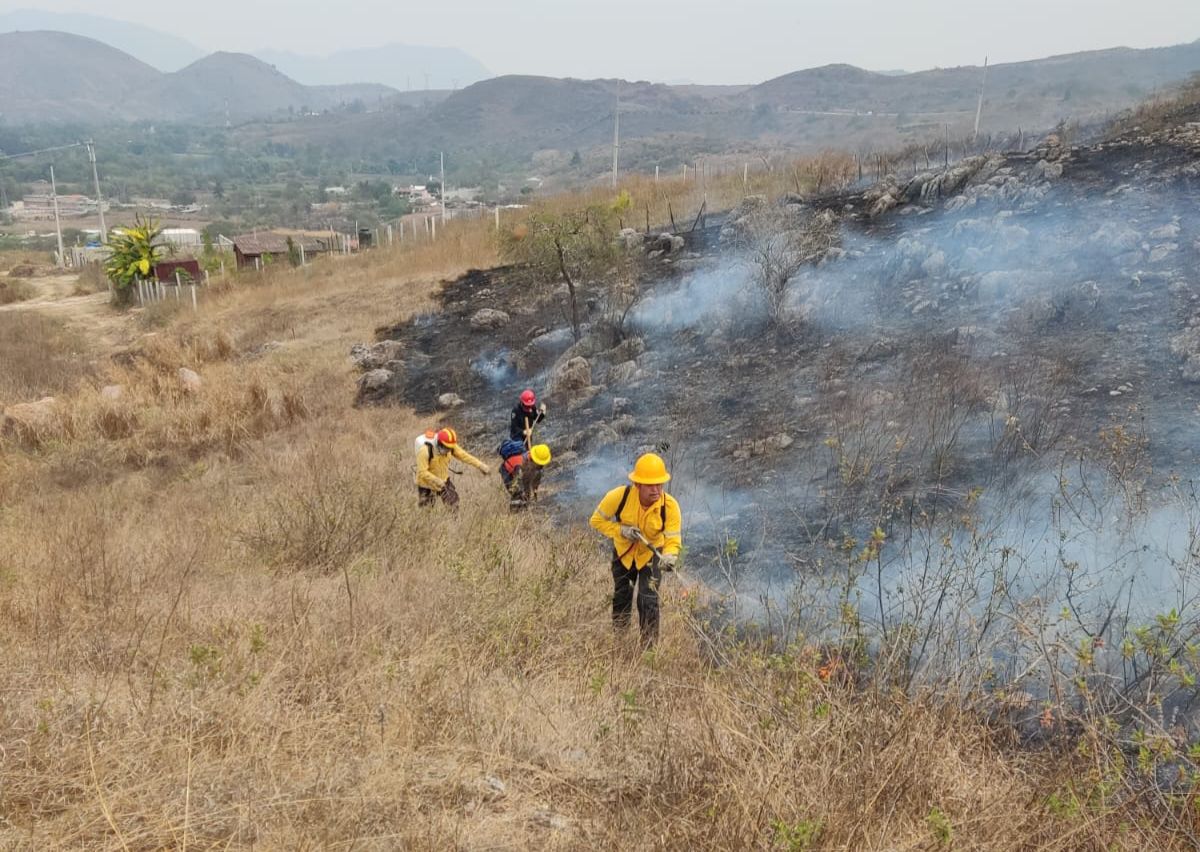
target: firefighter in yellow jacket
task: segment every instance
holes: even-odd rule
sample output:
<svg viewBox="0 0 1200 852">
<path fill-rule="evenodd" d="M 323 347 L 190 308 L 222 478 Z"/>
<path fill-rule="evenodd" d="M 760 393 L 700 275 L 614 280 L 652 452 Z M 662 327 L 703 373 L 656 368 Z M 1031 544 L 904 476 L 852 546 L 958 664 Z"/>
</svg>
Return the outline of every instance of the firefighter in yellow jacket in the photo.
<svg viewBox="0 0 1200 852">
<path fill-rule="evenodd" d="M 650 645 L 657 638 L 659 622 L 659 588 L 662 571 L 674 570 L 681 548 L 681 513 L 677 501 L 662 488 L 670 479 L 665 463 L 657 454 L 647 453 L 638 458 L 629 477 L 633 485 L 620 486 L 607 493 L 591 517 L 590 525 L 613 541 L 612 571 L 614 582 L 613 607 L 614 627 L 621 631 L 630 625 L 635 586 L 642 640 Z"/>
<path fill-rule="evenodd" d="M 491 473 L 490 468 L 459 445 L 456 432 L 450 428 L 444 428 L 434 433 L 428 432 L 416 439 L 416 482 L 419 506 L 432 506 L 438 498 L 451 507 L 456 506 L 459 499 L 450 476 L 449 466 L 451 457 L 474 467 L 486 475 Z"/>
</svg>

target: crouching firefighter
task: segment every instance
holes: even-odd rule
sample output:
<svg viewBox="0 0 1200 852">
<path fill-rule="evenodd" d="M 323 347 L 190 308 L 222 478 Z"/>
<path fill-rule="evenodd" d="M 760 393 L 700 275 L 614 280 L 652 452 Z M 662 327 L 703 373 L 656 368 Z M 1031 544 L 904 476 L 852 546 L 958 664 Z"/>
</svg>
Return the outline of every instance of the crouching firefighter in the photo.
<svg viewBox="0 0 1200 852">
<path fill-rule="evenodd" d="M 416 439 L 416 483 L 419 506 L 432 506 L 439 497 L 447 506 L 457 506 L 459 497 L 451 479 L 449 465 L 452 458 L 474 467 L 487 476 L 491 472 L 490 468 L 459 446 L 456 431 L 450 428 L 444 428 L 431 435 L 427 432 Z"/>
<path fill-rule="evenodd" d="M 527 507 L 531 503 L 536 500 L 544 469 L 550 462 L 552 457 L 550 449 L 546 444 L 538 444 L 528 449 L 520 441 L 506 441 L 499 446 L 499 451 L 504 460 L 500 468 L 501 478 L 510 498 L 510 509 L 515 510 Z"/>
<path fill-rule="evenodd" d="M 630 625 L 635 588 L 642 642 L 650 645 L 657 639 L 659 624 L 659 589 L 662 571 L 671 571 L 677 562 L 681 547 L 681 513 L 677 501 L 662 488 L 671 479 L 662 458 L 650 452 L 638 458 L 629 478 L 634 485 L 620 486 L 607 493 L 591 517 L 591 526 L 612 540 L 613 607 L 613 627 L 620 632 Z"/>
</svg>

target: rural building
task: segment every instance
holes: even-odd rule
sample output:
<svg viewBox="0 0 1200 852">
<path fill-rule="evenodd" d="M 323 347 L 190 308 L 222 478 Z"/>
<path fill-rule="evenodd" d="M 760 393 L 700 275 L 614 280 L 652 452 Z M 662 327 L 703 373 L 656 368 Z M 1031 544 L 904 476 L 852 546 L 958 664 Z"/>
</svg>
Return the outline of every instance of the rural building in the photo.
<svg viewBox="0 0 1200 852">
<path fill-rule="evenodd" d="M 178 250 L 192 252 L 198 252 L 202 249 L 203 243 L 202 235 L 198 230 L 191 228 L 164 228 L 161 233 L 162 241 Z"/>
<path fill-rule="evenodd" d="M 288 236 L 292 238 L 294 245 L 298 248 L 302 247 L 306 257 L 310 258 L 315 255 L 331 251 L 332 240 L 330 236 L 315 237 L 310 235 L 269 232 L 239 235 L 233 238 L 233 248 L 238 268 L 256 267 L 261 263 L 288 262 Z"/>
<path fill-rule="evenodd" d="M 50 184 L 44 180 L 33 183 L 30 193 L 24 196 L 19 206 L 14 205 L 12 215 L 18 220 L 54 219 L 54 195 Z M 60 217 L 76 217 L 85 215 L 97 208 L 94 200 L 84 195 L 71 194 L 57 196 Z"/>
<path fill-rule="evenodd" d="M 170 258 L 156 262 L 153 269 L 156 280 L 164 282 L 175 283 L 177 271 L 185 283 L 203 280 L 203 273 L 199 261 L 193 258 Z"/>
</svg>

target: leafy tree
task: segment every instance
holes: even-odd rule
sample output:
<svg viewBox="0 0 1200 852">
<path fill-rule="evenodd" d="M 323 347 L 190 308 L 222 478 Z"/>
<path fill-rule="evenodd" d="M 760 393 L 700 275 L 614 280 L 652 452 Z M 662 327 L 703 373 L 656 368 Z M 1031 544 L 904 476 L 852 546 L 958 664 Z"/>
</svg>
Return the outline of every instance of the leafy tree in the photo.
<svg viewBox="0 0 1200 852">
<path fill-rule="evenodd" d="M 166 247 L 160 240 L 162 227 L 151 218 L 144 219 L 138 214 L 134 225 L 112 235 L 109 244 L 111 252 L 105 264 L 105 271 L 114 286 L 114 297 L 117 304 L 126 305 L 132 301 L 135 281 L 150 275 L 154 265 L 166 252 Z"/>
<path fill-rule="evenodd" d="M 581 210 L 568 211 L 563 213 L 538 212 L 501 235 L 501 253 L 510 261 L 527 264 L 535 273 L 547 280 L 560 279 L 567 287 L 567 307 L 574 339 L 581 339 L 581 320 L 579 312 L 579 291 L 589 280 L 607 272 L 618 258 L 616 243 L 616 214 L 612 206 L 593 205 Z"/>
</svg>

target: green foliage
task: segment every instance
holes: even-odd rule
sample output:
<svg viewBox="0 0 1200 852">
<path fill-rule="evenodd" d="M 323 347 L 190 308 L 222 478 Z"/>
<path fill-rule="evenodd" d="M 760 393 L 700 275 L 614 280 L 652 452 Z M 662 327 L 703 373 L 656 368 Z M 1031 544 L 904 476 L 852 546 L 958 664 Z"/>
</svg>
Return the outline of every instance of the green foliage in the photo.
<svg viewBox="0 0 1200 852">
<path fill-rule="evenodd" d="M 819 820 L 807 819 L 791 823 L 777 819 L 772 821 L 771 828 L 774 833 L 773 845 L 785 849 L 789 852 L 805 852 L 815 848 L 822 829 L 822 824 Z"/>
<path fill-rule="evenodd" d="M 948 846 L 953 838 L 952 824 L 949 817 L 936 805 L 931 808 L 927 818 L 927 823 L 938 846 Z"/>
<path fill-rule="evenodd" d="M 148 277 L 155 263 L 165 254 L 166 248 L 160 241 L 162 227 L 152 219 L 143 219 L 138 215 L 134 225 L 113 234 L 109 243 L 111 252 L 105 263 L 105 271 L 114 286 L 114 292 L 119 303 L 128 304 L 132 298 L 134 281 Z"/>
</svg>

